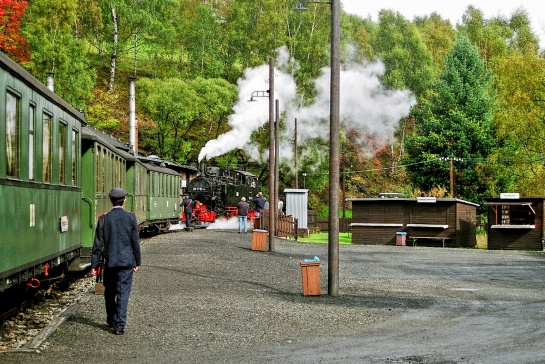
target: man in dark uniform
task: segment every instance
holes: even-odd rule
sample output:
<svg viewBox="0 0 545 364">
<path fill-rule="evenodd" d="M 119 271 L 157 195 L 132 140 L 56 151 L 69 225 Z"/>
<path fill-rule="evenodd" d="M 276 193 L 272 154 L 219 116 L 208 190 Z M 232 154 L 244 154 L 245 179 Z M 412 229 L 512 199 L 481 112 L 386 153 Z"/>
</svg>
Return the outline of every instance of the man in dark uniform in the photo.
<svg viewBox="0 0 545 364">
<path fill-rule="evenodd" d="M 97 225 L 92 253 L 91 275 L 96 275 L 101 258 L 104 259 L 104 291 L 107 320 L 108 325 L 113 328 L 115 335 L 123 335 L 126 322 L 126 318 L 133 277 L 133 272 L 136 272 L 141 264 L 141 258 L 139 232 L 135 215 L 123 209 L 127 192 L 122 188 L 114 188 L 109 194 L 110 200 L 113 206 L 112 210 L 100 216 Z"/>
<path fill-rule="evenodd" d="M 183 201 L 182 200 L 182 205 L 184 209 L 184 212 L 186 220 L 186 227 L 190 227 L 191 226 L 191 222 L 193 210 L 194 202 L 190 199 L 188 195 L 185 195 Z"/>
</svg>

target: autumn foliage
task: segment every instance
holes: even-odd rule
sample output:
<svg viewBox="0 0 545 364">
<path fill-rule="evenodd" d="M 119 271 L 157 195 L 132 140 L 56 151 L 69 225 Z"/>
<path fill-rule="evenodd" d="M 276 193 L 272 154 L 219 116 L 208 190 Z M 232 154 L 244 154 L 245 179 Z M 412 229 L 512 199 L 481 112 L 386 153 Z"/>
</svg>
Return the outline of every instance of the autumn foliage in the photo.
<svg viewBox="0 0 545 364">
<path fill-rule="evenodd" d="M 17 62 L 27 62 L 29 58 L 28 42 L 23 37 L 20 32 L 21 25 L 19 20 L 24 16 L 27 5 L 27 1 L 9 0 L 0 0 L 0 50 L 1 50 Z"/>
</svg>

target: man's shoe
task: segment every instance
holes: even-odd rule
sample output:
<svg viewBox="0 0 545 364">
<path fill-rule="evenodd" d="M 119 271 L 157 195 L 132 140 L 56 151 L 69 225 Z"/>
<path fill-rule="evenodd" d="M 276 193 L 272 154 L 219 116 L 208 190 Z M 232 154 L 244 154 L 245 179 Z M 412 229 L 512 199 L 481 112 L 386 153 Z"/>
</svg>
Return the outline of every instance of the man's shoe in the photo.
<svg viewBox="0 0 545 364">
<path fill-rule="evenodd" d="M 114 330 L 114 335 L 124 335 L 125 331 L 124 333 L 124 330 Z"/>
</svg>

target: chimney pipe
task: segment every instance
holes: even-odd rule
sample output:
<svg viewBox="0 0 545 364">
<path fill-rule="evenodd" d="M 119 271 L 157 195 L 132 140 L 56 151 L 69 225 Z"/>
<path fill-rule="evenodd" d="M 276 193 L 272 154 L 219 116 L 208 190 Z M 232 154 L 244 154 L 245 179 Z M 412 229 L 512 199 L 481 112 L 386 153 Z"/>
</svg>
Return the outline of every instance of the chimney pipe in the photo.
<svg viewBox="0 0 545 364">
<path fill-rule="evenodd" d="M 48 72 L 46 75 L 46 87 L 53 92 L 54 92 L 54 73 L 52 72 Z"/>
<path fill-rule="evenodd" d="M 138 151 L 137 140 L 137 130 L 135 98 L 135 76 L 130 76 L 129 79 L 129 153 L 136 155 Z"/>
</svg>

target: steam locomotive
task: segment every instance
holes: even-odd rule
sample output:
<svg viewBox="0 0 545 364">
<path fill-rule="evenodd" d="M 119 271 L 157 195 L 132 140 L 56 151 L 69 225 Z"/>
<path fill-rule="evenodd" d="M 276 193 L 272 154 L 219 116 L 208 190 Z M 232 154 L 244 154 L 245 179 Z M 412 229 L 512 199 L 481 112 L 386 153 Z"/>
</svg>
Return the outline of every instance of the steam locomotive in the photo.
<svg viewBox="0 0 545 364">
<path fill-rule="evenodd" d="M 252 221 L 257 215 L 252 200 L 259 191 L 258 177 L 255 175 L 246 171 L 230 169 L 223 169 L 213 166 L 205 166 L 202 170 L 199 176 L 189 182 L 185 192 L 194 201 L 193 216 L 192 224 L 202 227 L 206 227 L 211 223 L 215 222 L 216 218 L 221 217 L 229 218 L 238 214 L 237 205 L 244 196 L 249 203 L 251 209 L 247 217 Z M 182 214 L 182 219 L 185 223 L 185 214 Z"/>
</svg>

